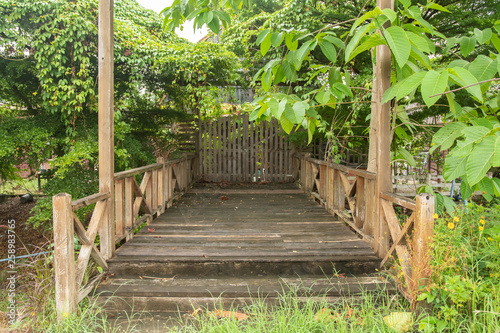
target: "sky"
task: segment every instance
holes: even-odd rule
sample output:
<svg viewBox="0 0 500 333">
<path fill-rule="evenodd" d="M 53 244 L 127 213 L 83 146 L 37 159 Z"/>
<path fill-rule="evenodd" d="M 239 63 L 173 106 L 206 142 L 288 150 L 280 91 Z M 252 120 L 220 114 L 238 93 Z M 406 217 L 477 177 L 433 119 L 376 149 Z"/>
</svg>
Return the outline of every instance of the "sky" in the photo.
<svg viewBox="0 0 500 333">
<path fill-rule="evenodd" d="M 197 42 L 202 38 L 207 35 L 208 31 L 207 27 L 204 25 L 202 29 L 198 29 L 195 33 L 194 31 L 192 22 L 189 21 L 184 24 L 183 32 L 179 30 L 181 29 L 176 29 L 176 33 L 181 37 L 185 38 L 192 42 Z M 137 0 L 139 4 L 146 8 L 151 9 L 159 13 L 162 10 L 173 2 L 173 0 Z"/>
</svg>

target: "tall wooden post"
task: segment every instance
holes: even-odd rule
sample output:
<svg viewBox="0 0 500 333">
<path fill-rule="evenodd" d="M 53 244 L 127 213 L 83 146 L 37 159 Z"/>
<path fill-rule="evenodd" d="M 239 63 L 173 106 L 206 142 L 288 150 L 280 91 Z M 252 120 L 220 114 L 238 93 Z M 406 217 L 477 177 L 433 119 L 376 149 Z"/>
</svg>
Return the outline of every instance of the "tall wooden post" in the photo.
<svg viewBox="0 0 500 333">
<path fill-rule="evenodd" d="M 114 229 L 114 191 L 113 187 L 114 177 L 114 74 L 113 68 L 114 64 L 114 39 L 113 41 L 114 31 L 113 21 L 114 13 L 113 9 L 114 5 L 114 0 L 99 0 L 98 39 L 98 121 L 99 130 L 98 132 L 99 146 L 99 193 L 110 193 L 110 198 L 108 198 L 103 218 L 99 230 L 101 243 L 100 244 L 100 250 L 106 259 L 111 258 L 114 252 L 114 238 L 115 234 Z"/>
<path fill-rule="evenodd" d="M 370 137 L 370 140 L 376 140 L 376 171 L 377 175 L 376 190 L 376 204 L 374 246 L 375 251 L 380 257 L 384 257 L 389 248 L 389 230 L 380 203 L 379 193 L 384 192 L 392 192 L 392 184 L 390 158 L 390 150 L 391 138 L 390 133 L 391 115 L 391 107 L 390 102 L 382 104 L 382 97 L 384 93 L 391 85 L 391 53 L 389 47 L 385 45 L 378 45 L 376 51 L 376 66 L 374 74 L 376 78 L 374 91 L 376 92 L 374 107 L 371 109 L 377 113 L 377 120 L 375 133 L 375 137 Z M 394 0 L 377 0 L 377 6 L 382 9 L 389 8 L 394 10 Z"/>
<path fill-rule="evenodd" d="M 415 290 L 419 290 L 419 286 L 427 285 L 430 271 L 429 266 L 430 258 L 430 244 L 433 236 L 434 222 L 433 216 L 435 207 L 435 199 L 433 195 L 424 193 L 417 196 L 416 199 L 416 218 L 414 223 L 413 246 L 413 256 L 412 279 L 415 284 Z M 422 302 L 419 304 L 425 306 L 426 302 Z"/>
<path fill-rule="evenodd" d="M 55 287 L 56 291 L 55 296 L 56 309 L 59 320 L 68 317 L 76 311 L 77 307 L 77 298 L 76 271 L 74 256 L 74 235 L 73 212 L 71 205 L 71 195 L 64 193 L 53 196 L 53 217 L 54 239 L 54 259 L 55 281 Z"/>
</svg>

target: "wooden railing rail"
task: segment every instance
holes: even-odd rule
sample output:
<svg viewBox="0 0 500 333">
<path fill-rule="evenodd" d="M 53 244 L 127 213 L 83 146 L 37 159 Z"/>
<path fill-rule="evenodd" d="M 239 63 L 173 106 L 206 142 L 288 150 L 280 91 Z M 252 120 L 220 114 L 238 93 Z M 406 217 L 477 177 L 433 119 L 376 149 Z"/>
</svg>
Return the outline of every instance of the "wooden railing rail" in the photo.
<svg viewBox="0 0 500 333">
<path fill-rule="evenodd" d="M 389 244 L 390 248 L 381 252 L 381 268 L 396 253 L 403 271 L 405 286 L 401 285 L 400 289 L 411 303 L 415 306 L 417 293 L 420 286 L 426 284 L 429 264 L 429 246 L 433 233 L 434 195 L 425 194 L 418 195 L 415 201 L 393 193 L 386 192 L 376 193 L 377 174 L 311 158 L 309 154 L 294 154 L 294 174 L 298 179 L 302 189 L 323 204 L 326 210 L 336 215 L 340 218 L 365 239 L 373 242 L 374 249 L 377 244 Z M 401 216 L 408 216 L 402 224 L 393 205 L 400 206 L 407 211 L 402 212 Z M 385 238 L 383 242 L 379 237 Z M 384 230 L 388 230 L 386 235 Z"/>
<path fill-rule="evenodd" d="M 347 223 L 354 230 L 368 240 L 373 240 L 374 230 L 376 226 L 374 223 L 373 213 L 375 209 L 375 188 L 376 175 L 373 173 L 311 158 L 308 154 L 296 154 L 296 173 L 299 177 L 299 183 L 304 191 L 318 200 L 325 206 L 326 210 L 336 215 Z"/>
<path fill-rule="evenodd" d="M 381 262 L 381 267 L 396 253 L 401 266 L 406 286 L 400 286 L 400 290 L 404 293 L 407 299 L 415 306 L 416 304 L 416 298 L 419 288 L 427 283 L 427 276 L 429 271 L 430 251 L 429 245 L 433 235 L 434 219 L 433 221 L 434 207 L 434 196 L 429 194 L 421 194 L 417 196 L 415 201 L 400 196 L 396 194 L 383 192 L 385 193 L 380 193 L 380 203 L 384 218 L 389 228 L 391 246 Z M 400 215 L 406 217 L 402 224 L 393 206 L 398 205 L 406 209 L 411 211 L 411 215 L 407 212 Z"/>
<path fill-rule="evenodd" d="M 94 289 L 108 269 L 107 258 L 103 254 L 102 248 L 107 248 L 110 244 L 104 244 L 102 238 L 99 250 L 95 244 L 95 240 L 101 229 L 109 227 L 105 212 L 112 193 L 99 193 L 73 201 L 70 194 L 62 193 L 53 197 L 54 243 L 54 264 L 56 275 L 56 309 L 61 318 L 76 311 L 78 303 Z M 162 214 L 172 203 L 174 199 L 182 195 L 197 176 L 196 157 L 186 155 L 180 159 L 166 162 L 161 158 L 154 164 L 121 172 L 115 174 L 114 202 L 115 206 L 114 237 L 109 240 L 113 249 L 116 243 L 133 238 L 134 229 L 144 222 L 151 222 L 154 216 Z M 75 213 L 78 209 L 95 204 L 94 210 L 87 229 L 83 225 Z M 97 265 L 102 268 L 102 272 L 89 280 L 86 285 L 82 286 L 89 261 L 91 257 Z M 82 245 L 75 263 L 74 234 Z M 143 174 L 140 186 L 137 182 L 136 176 Z"/>
</svg>

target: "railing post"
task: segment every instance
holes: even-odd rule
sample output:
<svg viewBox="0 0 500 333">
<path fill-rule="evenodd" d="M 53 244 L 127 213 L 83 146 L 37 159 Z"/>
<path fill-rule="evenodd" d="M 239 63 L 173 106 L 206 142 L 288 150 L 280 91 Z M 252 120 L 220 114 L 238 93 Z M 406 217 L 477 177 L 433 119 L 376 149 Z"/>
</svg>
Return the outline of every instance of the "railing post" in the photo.
<svg viewBox="0 0 500 333">
<path fill-rule="evenodd" d="M 69 316 L 77 310 L 77 296 L 74 251 L 74 232 L 73 213 L 71 205 L 71 195 L 64 193 L 53 196 L 53 219 L 54 241 L 54 258 L 55 284 L 56 294 L 55 292 L 56 309 L 59 320 Z"/>
<path fill-rule="evenodd" d="M 162 156 L 157 159 L 157 163 L 162 163 L 162 167 L 159 171 L 158 180 L 158 203 L 160 206 L 160 210 L 158 215 L 163 214 L 165 211 L 165 200 L 166 202 L 165 195 L 166 184 L 165 169 L 165 160 Z"/>
<path fill-rule="evenodd" d="M 416 217 L 414 223 L 413 250 L 413 256 L 412 279 L 416 285 L 416 290 L 419 290 L 420 286 L 427 285 L 429 276 L 428 277 L 430 256 L 430 243 L 433 237 L 434 219 L 433 219 L 435 200 L 433 195 L 424 193 L 417 196 L 416 199 Z"/>
</svg>

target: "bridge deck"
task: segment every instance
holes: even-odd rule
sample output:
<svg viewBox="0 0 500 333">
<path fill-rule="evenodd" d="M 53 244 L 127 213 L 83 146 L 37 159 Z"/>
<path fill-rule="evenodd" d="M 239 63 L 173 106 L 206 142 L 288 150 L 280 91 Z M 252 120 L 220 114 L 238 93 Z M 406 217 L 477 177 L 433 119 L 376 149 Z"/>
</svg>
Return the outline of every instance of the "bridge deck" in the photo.
<svg viewBox="0 0 500 333">
<path fill-rule="evenodd" d="M 115 257 L 111 259 L 111 264 L 121 264 L 126 271 L 126 263 L 133 264 L 139 273 L 142 266 L 152 263 L 186 262 L 186 270 L 190 270 L 188 263 L 252 262 L 287 263 L 327 262 L 336 263 L 336 270 L 342 270 L 355 264 L 365 263 L 370 266 L 379 261 L 369 243 L 362 240 L 342 222 L 337 220 L 322 207 L 291 184 L 281 185 L 251 185 L 223 188 L 215 186 L 200 187 L 191 190 L 151 224 L 140 231 L 129 241 L 117 250 Z M 157 268 L 157 272 L 164 274 L 178 274 L 180 267 L 176 266 L 177 272 Z M 318 273 L 316 270 L 307 273 Z"/>
</svg>

